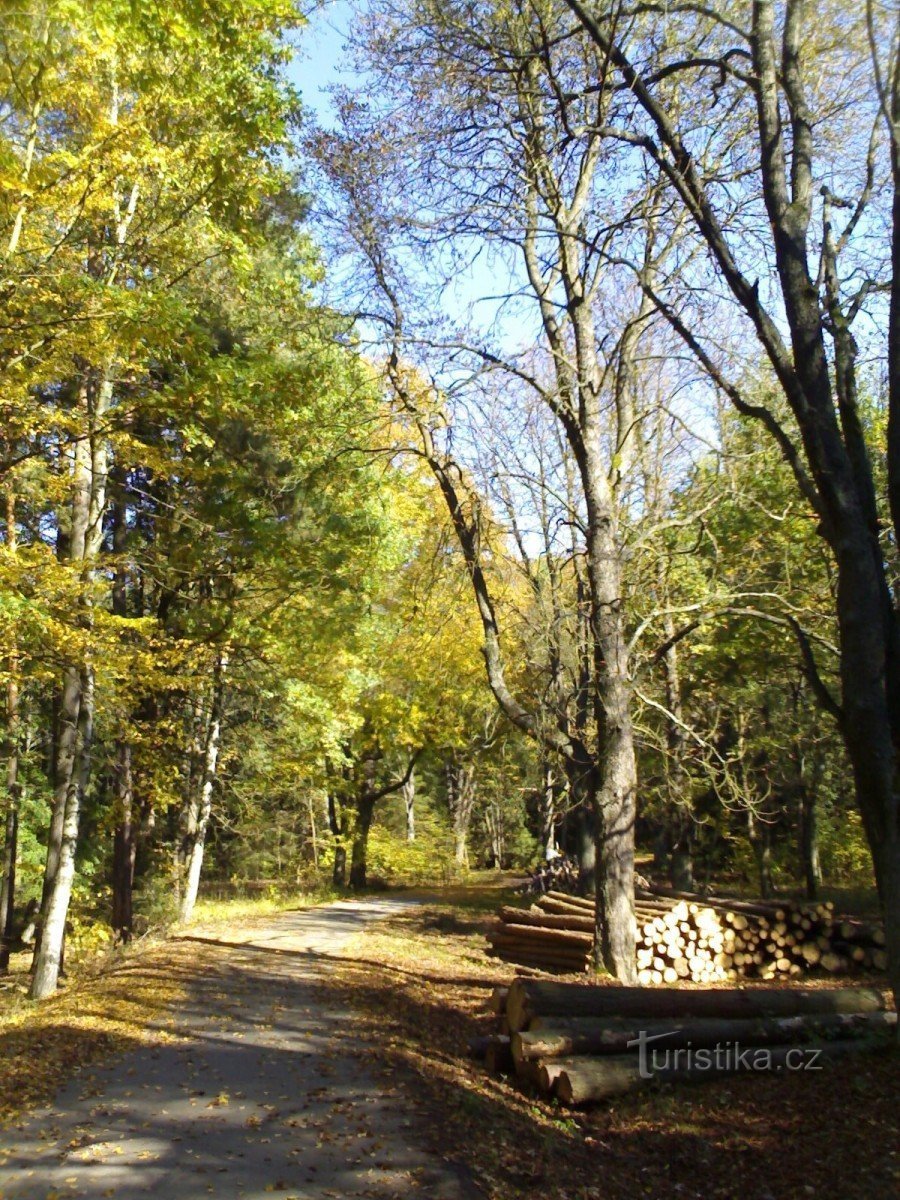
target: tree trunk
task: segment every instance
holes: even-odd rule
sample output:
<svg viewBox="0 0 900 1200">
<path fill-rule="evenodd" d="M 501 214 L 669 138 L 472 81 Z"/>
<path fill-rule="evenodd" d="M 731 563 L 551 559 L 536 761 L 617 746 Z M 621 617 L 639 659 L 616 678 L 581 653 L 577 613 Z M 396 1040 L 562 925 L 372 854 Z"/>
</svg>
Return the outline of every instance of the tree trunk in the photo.
<svg viewBox="0 0 900 1200">
<path fill-rule="evenodd" d="M 756 863 L 757 870 L 759 895 L 766 900 L 773 895 L 774 889 L 771 868 L 771 837 L 769 824 L 759 820 L 752 809 L 748 809 L 748 835 Z"/>
<path fill-rule="evenodd" d="M 40 940 L 36 950 L 30 996 L 35 1000 L 46 998 L 56 990 L 63 959 L 66 922 L 74 879 L 78 837 L 83 796 L 82 786 L 89 759 L 91 738 L 93 730 L 94 681 L 92 668 L 88 667 L 80 676 L 77 689 L 78 709 L 72 758 L 68 771 L 68 784 L 62 815 L 62 826 L 55 871 L 46 907 L 42 915 Z"/>
<path fill-rule="evenodd" d="M 199 791 L 194 790 L 189 804 L 183 854 L 184 872 L 183 892 L 181 897 L 180 920 L 185 923 L 191 918 L 198 894 L 207 831 L 212 808 L 212 799 L 216 777 L 221 735 L 221 724 L 224 695 L 224 679 L 228 661 L 225 651 L 220 651 L 216 656 L 208 716 L 206 724 L 202 765 L 199 781 Z"/>
<path fill-rule="evenodd" d="M 512 1034 L 527 1028 L 534 1017 L 697 1018 L 735 1019 L 767 1017 L 786 1017 L 814 1014 L 884 1012 L 887 1002 L 878 988 L 839 988 L 835 989 L 799 988 L 732 988 L 690 991 L 679 988 L 657 988 L 598 986 L 516 979 L 511 985 L 507 1001 L 507 1017 Z"/>
<path fill-rule="evenodd" d="M 404 803 L 406 822 L 406 841 L 411 842 L 415 841 L 415 808 L 416 786 L 414 771 L 401 789 Z"/>
<path fill-rule="evenodd" d="M 541 1068 L 540 1085 L 544 1091 L 552 1089 L 562 1105 L 573 1106 L 594 1103 L 658 1082 L 701 1082 L 747 1070 L 746 1057 L 733 1050 L 715 1057 L 713 1049 L 707 1049 L 705 1058 L 698 1053 L 692 1064 L 679 1065 L 678 1048 L 669 1053 L 667 1040 L 658 1045 L 652 1044 L 646 1048 L 644 1064 L 635 1054 L 596 1058 L 582 1057 L 554 1060 Z M 767 1046 L 750 1052 L 752 1061 L 754 1053 L 775 1073 L 796 1062 L 797 1048 L 780 1046 Z M 819 1056 L 830 1058 L 862 1049 L 856 1041 L 837 1041 L 816 1046 Z M 545 1088 L 545 1078 L 550 1086 Z"/>
<path fill-rule="evenodd" d="M 452 820 L 455 843 L 455 860 L 458 866 L 464 868 L 468 867 L 468 833 L 476 795 L 474 768 L 472 764 L 462 761 L 454 754 L 447 760 L 446 769 L 448 805 Z"/>
<path fill-rule="evenodd" d="M 364 889 L 367 885 L 367 854 L 368 840 L 375 808 L 375 794 L 365 785 L 356 800 L 355 821 L 352 840 L 349 885 L 354 890 Z"/>
<path fill-rule="evenodd" d="M 346 885 L 347 859 L 346 844 L 346 815 L 341 804 L 333 790 L 329 789 L 327 796 L 327 806 L 329 827 L 334 839 L 334 858 L 332 870 L 332 881 L 335 887 L 342 888 Z"/>
<path fill-rule="evenodd" d="M 62 962 L 66 922 L 73 883 L 82 803 L 89 776 L 93 733 L 94 695 L 94 671 L 89 659 L 66 669 L 60 711 L 60 730 L 56 759 L 54 800 L 45 870 L 40 935 L 36 943 L 31 998 L 43 999 L 55 990 Z M 68 560 L 79 567 L 82 585 L 80 625 L 85 629 L 92 627 L 92 588 L 96 558 L 102 544 L 104 515 L 106 510 L 108 459 L 105 424 L 112 397 L 111 377 L 91 373 L 79 391 L 84 418 L 84 431 L 75 443 L 71 511 L 71 527 L 68 543 Z"/>
<path fill-rule="evenodd" d="M 539 1027 L 514 1034 L 510 1042 L 515 1061 L 576 1056 L 599 1056 L 623 1053 L 634 1048 L 642 1034 L 650 1041 L 659 1035 L 663 1047 L 734 1045 L 792 1045 L 824 1038 L 848 1037 L 894 1030 L 897 1014 L 886 1012 L 862 1013 L 835 1013 L 772 1017 L 718 1018 L 714 1017 L 668 1018 L 564 1018 L 539 1020 Z"/>
<path fill-rule="evenodd" d="M 539 816 L 541 849 L 543 858 L 548 861 L 554 857 L 557 851 L 556 838 L 556 793 L 557 783 L 553 764 L 545 753 L 541 761 L 541 785 L 539 797 Z"/>
<path fill-rule="evenodd" d="M 134 808 L 134 788 L 132 766 L 132 747 L 126 739 L 118 742 L 116 758 L 114 808 L 115 820 L 112 879 L 112 926 L 117 942 L 126 943 L 130 941 L 133 929 L 133 896 L 137 835 Z M 112 611 L 118 618 L 128 617 L 128 577 L 125 557 L 128 537 L 125 478 L 121 468 L 113 472 L 114 498 L 112 506 L 112 549 L 117 563 L 112 588 Z"/>
<path fill-rule="evenodd" d="M 8 970 L 13 938 L 17 856 L 18 842 L 18 818 L 17 793 L 8 793 L 2 864 L 3 877 L 0 889 L 0 974 L 5 974 Z"/>
<path fill-rule="evenodd" d="M 116 768 L 116 822 L 113 851 L 113 867 L 112 926 L 117 940 L 123 943 L 130 942 L 133 930 L 133 896 L 137 838 L 137 826 L 135 820 L 131 745 L 125 741 L 119 743 Z"/>
<path fill-rule="evenodd" d="M 75 769 L 82 694 L 81 677 L 76 667 L 68 667 L 65 672 L 62 692 L 55 713 L 55 744 L 53 762 L 54 793 L 49 827 L 39 916 L 37 923 L 32 971 L 35 967 L 42 942 L 44 922 L 57 877 L 62 849 L 67 797 Z"/>
<path fill-rule="evenodd" d="M 806 898 L 817 901 L 822 880 L 819 850 L 818 831 L 818 816 L 815 796 L 807 786 L 801 784 L 799 795 L 799 815 L 800 853 Z"/>
<path fill-rule="evenodd" d="M 634 910 L 634 847 L 636 812 L 637 774 L 631 714 L 631 697 L 620 572 L 622 548 L 617 544 L 614 513 L 609 506 L 602 463 L 594 460 L 593 439 L 589 434 L 583 475 L 587 513 L 587 566 L 591 597 L 592 630 L 595 659 L 595 715 L 598 731 L 598 751 L 596 767 L 597 843 L 596 885 L 597 917 L 597 963 L 625 984 L 636 981 L 636 924 Z"/>
<path fill-rule="evenodd" d="M 667 802 L 668 850 L 668 870 L 671 885 L 679 890 L 692 891 L 695 887 L 693 861 L 694 823 L 688 791 L 688 777 L 685 768 L 685 737 L 676 633 L 674 617 L 669 609 L 669 591 L 665 560 L 660 555 L 659 574 L 660 602 L 664 605 L 663 632 L 667 648 L 662 657 L 667 712 L 666 731 L 667 752 L 665 766 Z"/>
<path fill-rule="evenodd" d="M 590 790 L 593 776 L 590 766 L 586 768 L 572 760 L 565 760 L 565 767 L 568 781 L 569 801 L 568 815 L 574 852 L 578 866 L 577 886 L 579 896 L 594 896 L 596 887 L 597 840 L 596 833 L 596 805 Z"/>
<path fill-rule="evenodd" d="M 20 758 L 20 721 L 19 664 L 15 639 L 8 660 L 8 675 L 6 705 L 5 755 L 7 764 L 6 777 L 6 812 L 2 858 L 2 882 L 0 886 L 0 974 L 8 971 L 13 935 L 18 844 L 19 809 L 21 796 L 21 786 L 19 780 Z M 12 489 L 8 488 L 6 494 L 6 546 L 12 555 L 17 547 L 15 504 Z"/>
</svg>

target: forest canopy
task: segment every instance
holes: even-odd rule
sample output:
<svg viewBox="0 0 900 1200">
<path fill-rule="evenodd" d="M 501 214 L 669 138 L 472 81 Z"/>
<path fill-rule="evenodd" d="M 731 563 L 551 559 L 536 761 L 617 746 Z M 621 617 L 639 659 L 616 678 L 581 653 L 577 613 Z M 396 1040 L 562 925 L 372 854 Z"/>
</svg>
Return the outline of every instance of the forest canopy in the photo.
<svg viewBox="0 0 900 1200">
<path fill-rule="evenodd" d="M 597 894 L 598 962 L 625 982 L 634 979 L 636 850 L 684 889 L 722 879 L 760 893 L 878 888 L 895 988 L 900 957 L 900 645 L 897 622 L 898 427 L 900 102 L 896 13 L 890 5 L 752 1 L 697 4 L 371 0 L 355 12 L 348 50 L 358 84 L 334 89 L 332 122 L 303 105 L 305 17 L 290 0 L 175 0 L 166 6 L 41 1 L 5 7 L 0 23 L 0 407 L 0 678 L 4 703 L 5 824 L 0 899 L 0 970 L 31 925 L 36 999 L 55 991 L 65 952 L 190 917 L 201 889 L 342 887 L 441 878 L 476 867 L 528 868 L 561 852 L 576 860 L 581 890 Z"/>
</svg>

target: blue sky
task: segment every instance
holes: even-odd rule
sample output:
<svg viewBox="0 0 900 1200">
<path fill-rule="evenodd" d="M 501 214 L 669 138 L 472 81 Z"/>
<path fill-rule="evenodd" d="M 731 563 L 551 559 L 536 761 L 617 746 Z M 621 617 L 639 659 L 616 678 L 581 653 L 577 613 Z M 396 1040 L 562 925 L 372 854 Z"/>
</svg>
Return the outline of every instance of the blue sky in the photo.
<svg viewBox="0 0 900 1200">
<path fill-rule="evenodd" d="M 291 80 L 300 88 L 305 105 L 314 112 L 320 123 L 326 125 L 330 123 L 331 106 L 325 88 L 337 82 L 352 83 L 357 77 L 354 72 L 346 69 L 346 54 L 343 48 L 352 14 L 349 0 L 325 0 L 311 13 L 308 26 L 302 30 L 299 39 L 299 53 L 290 71 Z"/>
<path fill-rule="evenodd" d="M 327 127 L 332 124 L 333 110 L 326 90 L 334 84 L 359 85 L 362 77 L 349 66 L 345 45 L 355 6 L 352 0 L 325 0 L 312 9 L 308 25 L 299 33 L 297 57 L 289 72 L 292 82 L 300 89 L 304 105 L 320 124 Z M 462 321 L 471 316 L 469 307 L 474 304 L 478 320 L 490 324 L 498 318 L 499 306 L 494 293 L 509 286 L 509 280 L 504 278 L 505 272 L 484 255 L 467 268 L 459 272 L 452 287 L 446 290 L 443 297 L 444 314 Z M 509 322 L 509 333 L 501 339 L 515 346 L 536 336 L 533 313 L 516 304 L 506 318 L 501 318 L 501 326 Z"/>
</svg>

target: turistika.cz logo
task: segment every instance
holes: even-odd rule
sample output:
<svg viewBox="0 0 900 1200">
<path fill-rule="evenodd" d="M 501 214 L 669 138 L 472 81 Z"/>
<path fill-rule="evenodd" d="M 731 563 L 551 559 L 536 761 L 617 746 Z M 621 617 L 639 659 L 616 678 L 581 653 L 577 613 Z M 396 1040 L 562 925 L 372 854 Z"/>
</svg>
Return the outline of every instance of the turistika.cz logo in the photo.
<svg viewBox="0 0 900 1200">
<path fill-rule="evenodd" d="M 787 1047 L 743 1046 L 738 1042 L 724 1042 L 709 1046 L 694 1046 L 691 1042 L 677 1047 L 656 1044 L 676 1035 L 677 1031 L 669 1031 L 652 1035 L 640 1030 L 637 1037 L 626 1044 L 638 1049 L 639 1073 L 642 1078 L 649 1079 L 662 1073 L 677 1072 L 724 1074 L 742 1071 L 755 1072 L 790 1070 L 821 1070 L 821 1049 L 810 1047 Z"/>
</svg>

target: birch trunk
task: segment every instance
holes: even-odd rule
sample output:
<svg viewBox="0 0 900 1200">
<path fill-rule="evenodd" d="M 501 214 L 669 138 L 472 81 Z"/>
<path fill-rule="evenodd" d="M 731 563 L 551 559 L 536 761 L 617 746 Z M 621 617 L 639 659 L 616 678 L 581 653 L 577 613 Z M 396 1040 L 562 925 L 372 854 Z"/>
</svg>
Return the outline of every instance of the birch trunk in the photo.
<svg viewBox="0 0 900 1200">
<path fill-rule="evenodd" d="M 60 730 L 56 764 L 53 815 L 46 865 L 40 939 L 36 946 L 31 997 L 39 1000 L 54 993 L 62 963 L 65 929 L 73 882 L 83 794 L 89 777 L 94 705 L 94 673 L 89 657 L 80 664 L 67 667 L 60 709 Z M 112 380 L 106 376 L 84 380 L 80 394 L 84 417 L 84 433 L 77 440 L 74 453 L 69 560 L 79 573 L 82 587 L 80 625 L 87 631 L 92 623 L 92 590 L 96 559 L 102 543 L 107 494 L 108 457 L 105 424 L 112 399 Z"/>
<path fill-rule="evenodd" d="M 6 776 L 6 812 L 2 859 L 2 882 L 0 886 L 0 974 L 8 970 L 13 934 L 18 846 L 19 809 L 21 796 L 21 786 L 19 781 L 20 757 L 20 706 L 18 650 L 14 639 L 8 660 L 8 679 L 6 693 L 6 734 L 5 738 Z M 15 554 L 17 547 L 17 538 L 14 494 L 11 487 L 6 490 L 6 544 L 11 556 Z"/>
<path fill-rule="evenodd" d="M 415 809 L 416 787 L 415 775 L 413 772 L 401 790 L 403 799 L 406 819 L 406 841 L 411 842 L 415 841 Z"/>
<path fill-rule="evenodd" d="M 206 836 L 212 809 L 212 800 L 217 771 L 220 744 L 225 672 L 227 668 L 227 655 L 221 651 L 216 658 L 208 718 L 206 726 L 199 786 L 192 794 L 188 811 L 183 857 L 184 865 L 184 877 L 180 908 L 180 921 L 185 922 L 190 920 L 196 903 L 201 875 Z"/>
</svg>

